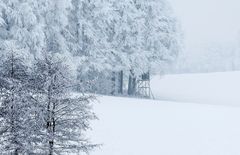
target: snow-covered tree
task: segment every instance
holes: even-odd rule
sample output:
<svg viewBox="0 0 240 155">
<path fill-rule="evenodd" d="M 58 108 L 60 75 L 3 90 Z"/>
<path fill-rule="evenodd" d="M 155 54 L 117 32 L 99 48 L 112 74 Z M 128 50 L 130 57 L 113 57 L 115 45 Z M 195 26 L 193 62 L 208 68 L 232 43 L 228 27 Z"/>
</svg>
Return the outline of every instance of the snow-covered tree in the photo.
<svg viewBox="0 0 240 155">
<path fill-rule="evenodd" d="M 137 29 L 134 26 L 135 23 L 137 26 L 137 19 L 138 15 L 132 1 L 126 0 L 114 1 L 110 0 L 109 3 L 109 10 L 108 8 L 109 13 L 107 14 L 106 23 L 106 27 L 105 29 L 108 43 L 110 60 L 113 60 L 110 63 L 112 67 L 112 94 L 116 93 L 117 92 L 122 92 L 123 82 L 123 72 L 128 72 L 131 61 L 130 60 L 130 55 L 136 51 L 137 45 L 136 37 L 135 37 L 137 33 L 136 34 Z M 138 25 L 141 26 L 141 24 Z"/>
<path fill-rule="evenodd" d="M 105 34 L 106 28 L 105 21 L 106 12 L 104 12 L 104 5 L 106 8 L 106 1 L 96 0 L 97 1 L 81 0 L 72 0 L 72 6 L 71 13 L 69 17 L 70 19 L 69 27 L 68 27 L 70 34 L 68 38 L 70 50 L 73 55 L 74 55 L 76 59 L 76 65 L 78 65 L 78 74 L 79 80 L 83 82 L 86 88 L 84 89 L 90 89 L 87 87 L 91 87 L 95 85 L 90 86 L 89 84 L 100 78 L 94 75 L 102 75 L 107 74 L 111 69 L 111 65 L 109 65 L 109 55 L 107 52 L 110 50 L 107 48 L 108 42 L 107 44 Z"/>
<path fill-rule="evenodd" d="M 10 42 L 5 42 L 4 47 L 1 51 L 0 78 L 0 86 L 1 90 L 0 99 L 0 138 L 0 147 L 1 153 L 12 154 L 26 154 L 30 153 L 33 148 L 31 144 L 34 140 L 30 138 L 32 138 L 29 134 L 33 133 L 31 126 L 33 113 L 31 113 L 32 105 L 31 95 L 31 91 L 28 86 L 28 84 L 30 73 L 29 64 L 26 63 L 30 56 L 30 54 L 24 51 L 16 45 L 16 43 L 12 41 L 8 41 Z"/>
<path fill-rule="evenodd" d="M 35 65 L 34 74 L 34 82 L 36 93 L 35 97 L 41 105 L 42 109 L 41 109 L 43 116 L 44 128 L 46 129 L 46 133 L 43 139 L 43 143 L 39 149 L 42 149 L 45 154 L 51 155 L 56 153 L 57 154 L 71 153 L 88 152 L 96 146 L 89 143 L 89 142 L 84 135 L 84 131 L 89 130 L 89 120 L 95 119 L 95 115 L 91 111 L 91 105 L 89 101 L 93 98 L 90 96 L 75 96 L 75 97 L 71 95 L 72 88 L 74 85 L 74 79 L 69 71 L 68 66 L 64 64 L 64 61 L 60 58 L 58 56 L 46 53 L 43 59 L 38 59 Z"/>
<path fill-rule="evenodd" d="M 173 15 L 172 11 L 169 5 L 166 0 L 152 0 L 148 1 L 138 0 L 137 7 L 144 12 L 144 24 L 145 28 L 142 33 L 144 40 L 142 47 L 143 51 L 147 58 L 147 63 L 144 65 L 151 69 L 156 70 L 156 65 L 159 70 L 159 65 L 163 62 L 173 61 L 177 56 L 180 49 L 180 37 L 179 39 L 180 31 L 176 19 Z"/>
<path fill-rule="evenodd" d="M 39 126 L 36 119 L 37 113 L 37 104 L 32 97 L 32 90 L 29 84 L 30 71 L 34 56 L 38 56 L 44 46 L 44 37 L 42 19 L 39 13 L 39 4 L 32 0 L 4 0 L 0 2 L 0 14 L 1 18 L 0 31 L 0 38 L 1 60 L 2 62 L 0 72 L 1 70 L 2 88 L 2 111 L 5 116 L 12 115 L 12 125 L 13 131 L 8 130 L 8 133 L 15 132 L 8 135 L 14 137 L 6 137 L 7 141 L 5 141 L 3 146 L 6 145 L 5 149 L 6 153 L 24 154 L 28 154 L 35 150 L 34 146 L 36 146 L 41 140 L 38 135 Z M 12 107 L 6 109 L 6 101 L 10 97 L 12 98 L 12 102 L 7 105 Z M 10 73 L 10 69 L 12 73 L 11 78 L 7 71 Z M 7 125 L 6 120 L 2 119 L 5 121 L 5 125 Z M 12 89 L 10 91 L 6 88 Z M 6 80 L 7 77 L 10 80 Z M 14 95 L 8 95 L 9 93 Z M 13 138 L 10 141 L 9 138 Z"/>
<path fill-rule="evenodd" d="M 117 1 L 111 0 L 103 0 L 90 1 L 86 0 L 78 1 L 73 1 L 73 8 L 71 18 L 70 31 L 73 37 L 74 42 L 71 46 L 72 52 L 79 56 L 81 78 L 85 81 L 89 82 L 88 80 L 100 83 L 111 90 L 106 92 L 114 94 L 117 92 L 122 92 L 123 82 L 123 78 L 129 74 L 129 89 L 135 90 L 137 79 L 140 75 L 150 71 L 150 72 L 161 70 L 162 63 L 168 62 L 174 60 L 177 55 L 179 43 L 178 36 L 179 34 L 176 21 L 170 10 L 169 6 L 165 0 L 156 1 L 156 0 L 149 1 L 137 0 L 121 0 Z M 102 88 L 96 88 L 97 84 L 94 84 L 94 91 L 101 89 Z M 85 71 L 87 76 L 83 76 Z M 96 77 L 95 75 L 99 75 L 101 77 Z"/>
<path fill-rule="evenodd" d="M 136 40 L 138 49 L 130 57 L 131 66 L 130 70 L 129 83 L 129 87 L 128 94 L 134 94 L 136 90 L 136 82 L 139 75 L 147 73 L 151 74 L 157 71 L 159 72 L 163 69 L 163 65 L 167 63 L 171 62 L 175 60 L 179 52 L 180 46 L 180 33 L 177 22 L 175 18 L 172 13 L 167 1 L 163 0 L 152 0 L 148 1 L 140 0 L 134 0 L 133 3 L 138 11 L 139 16 L 137 16 L 136 35 L 137 33 Z"/>
<path fill-rule="evenodd" d="M 44 36 L 44 44 L 45 44 L 41 51 L 44 51 L 50 53 L 60 53 L 62 57 L 66 57 L 67 59 L 66 60 L 71 67 L 75 67 L 74 66 L 69 64 L 74 64 L 73 58 L 71 54 L 70 54 L 68 38 L 69 34 L 68 26 L 69 24 L 69 12 L 72 6 L 71 4 L 71 0 L 53 0 L 55 1 L 47 0 L 39 0 L 37 4 L 38 4 L 38 7 L 39 13 L 41 17 L 44 28 L 43 30 L 45 35 Z"/>
<path fill-rule="evenodd" d="M 0 38 L 3 39 L 3 44 L 5 40 L 15 40 L 19 47 L 23 48 L 27 51 L 31 51 L 30 52 L 36 55 L 41 51 L 44 45 L 44 37 L 43 28 L 41 23 L 41 19 L 36 8 L 39 7 L 34 3 L 37 1 L 29 0 L 4 0 L 0 2 L 3 4 L 1 6 L 0 4 L 1 18 L 1 22 L 0 27 L 1 33 Z"/>
<path fill-rule="evenodd" d="M 90 144 L 84 136 L 84 132 L 89 128 L 89 121 L 96 117 L 91 111 L 90 96 L 84 96 L 72 97 L 71 92 L 75 77 L 70 74 L 73 64 L 85 55 L 91 56 L 79 63 L 92 62 L 98 64 L 94 62 L 96 54 L 84 54 L 74 60 L 73 56 L 80 56 L 73 52 L 71 43 L 77 45 L 78 43 L 73 42 L 74 35 L 70 31 L 70 12 L 72 9 L 72 0 L 58 0 L 54 1 L 48 0 L 41 0 L 37 1 L 31 0 L 2 0 L 0 3 L 0 50 L 1 54 L 0 79 L 0 88 L 1 92 L 0 101 L 0 119 L 1 125 L 0 129 L 1 139 L 1 152 L 9 154 L 40 154 L 48 154 L 70 152 L 87 152 L 92 149 L 95 145 Z M 84 50 L 88 53 L 98 48 L 92 45 L 87 47 L 92 50 Z M 83 43 L 75 49 L 81 50 Z M 29 71 L 34 63 L 34 70 Z M 62 57 L 66 58 L 63 63 Z M 92 31 L 88 30 L 88 34 Z M 87 18 L 91 19 L 91 16 Z"/>
</svg>

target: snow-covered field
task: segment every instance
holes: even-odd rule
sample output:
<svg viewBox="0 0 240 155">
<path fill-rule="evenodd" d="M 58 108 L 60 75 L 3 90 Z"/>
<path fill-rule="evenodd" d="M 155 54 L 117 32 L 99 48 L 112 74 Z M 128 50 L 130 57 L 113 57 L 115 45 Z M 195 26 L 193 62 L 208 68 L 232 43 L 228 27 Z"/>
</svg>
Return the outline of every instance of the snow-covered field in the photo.
<svg viewBox="0 0 240 155">
<path fill-rule="evenodd" d="M 204 104 L 224 105 L 235 106 L 235 105 L 240 106 L 240 72 L 224 72 L 220 73 L 196 74 L 185 74 L 161 76 L 155 76 L 152 80 L 151 84 L 152 88 L 155 98 L 162 100 L 181 102 L 199 103 Z"/>
<path fill-rule="evenodd" d="M 96 103 L 94 109 L 100 120 L 93 123 L 93 131 L 91 131 L 90 136 L 95 143 L 101 143 L 104 145 L 91 154 L 94 155 L 240 155 L 240 98 L 238 94 L 240 91 L 240 72 L 232 72 L 230 73 L 196 74 L 186 75 L 169 75 L 161 78 L 156 76 L 152 82 L 154 96 L 160 100 L 150 100 L 134 99 L 115 97 L 99 97 L 100 103 Z"/>
</svg>

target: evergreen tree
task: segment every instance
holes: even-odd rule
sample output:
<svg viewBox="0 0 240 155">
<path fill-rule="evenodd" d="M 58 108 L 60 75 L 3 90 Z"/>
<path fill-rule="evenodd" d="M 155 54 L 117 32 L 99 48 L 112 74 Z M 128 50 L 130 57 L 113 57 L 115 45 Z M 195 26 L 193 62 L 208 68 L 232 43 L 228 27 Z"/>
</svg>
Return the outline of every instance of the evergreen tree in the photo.
<svg viewBox="0 0 240 155">
<path fill-rule="evenodd" d="M 144 22 L 145 28 L 143 32 L 144 43 L 142 46 L 144 52 L 145 50 L 147 58 L 147 62 L 150 62 L 146 66 L 153 71 L 159 70 L 162 64 L 163 63 L 167 63 L 175 60 L 179 52 L 180 48 L 180 31 L 176 19 L 173 15 L 171 8 L 166 0 L 152 0 L 147 2 L 145 1 L 139 0 L 138 5 L 140 9 L 144 11 Z"/>
<path fill-rule="evenodd" d="M 140 0 L 136 0 L 132 3 L 138 11 L 139 16 L 136 20 L 138 24 L 142 26 L 137 26 L 135 34 L 139 34 L 136 37 L 137 46 L 139 47 L 137 52 L 135 52 L 129 56 L 130 58 L 130 72 L 128 90 L 128 94 L 132 95 L 136 93 L 137 81 L 140 75 L 147 73 L 151 73 L 159 72 L 164 69 L 163 66 L 175 60 L 179 52 L 180 48 L 180 42 L 179 38 L 180 32 L 178 28 L 177 22 L 175 18 L 172 13 L 167 1 L 163 0 L 154 0 L 148 1 Z"/>
<path fill-rule="evenodd" d="M 46 0 L 40 0 L 39 3 L 42 8 L 40 13 L 43 18 L 44 22 L 45 45 L 42 50 L 45 51 L 49 53 L 58 53 L 62 55 L 63 56 L 69 56 L 69 48 L 67 38 L 69 32 L 67 28 L 69 24 L 69 20 L 68 18 L 69 14 L 69 10 L 71 7 L 71 0 L 56 0 L 52 1 Z"/>
<path fill-rule="evenodd" d="M 40 16 L 38 11 L 36 11 L 38 6 L 33 0 L 23 0 L 25 1 L 17 0 L 4 0 L 0 2 L 3 4 L 1 6 L 0 4 L 1 12 L 1 20 L 0 29 L 2 33 L 1 32 L 0 38 L 3 39 L 3 43 L 6 40 L 15 40 L 16 44 L 20 47 L 25 49 L 25 51 L 29 51 L 34 54 L 37 55 L 42 49 L 44 45 L 44 36 L 43 29 Z"/>
</svg>

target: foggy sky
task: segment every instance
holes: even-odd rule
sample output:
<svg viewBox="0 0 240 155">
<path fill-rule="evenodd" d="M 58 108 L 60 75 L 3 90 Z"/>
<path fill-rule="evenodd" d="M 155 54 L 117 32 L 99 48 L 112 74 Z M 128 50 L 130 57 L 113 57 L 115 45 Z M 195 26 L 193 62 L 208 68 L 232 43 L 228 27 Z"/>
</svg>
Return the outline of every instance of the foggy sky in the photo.
<svg viewBox="0 0 240 155">
<path fill-rule="evenodd" d="M 179 19 L 181 23 L 185 38 L 185 44 L 187 49 L 195 48 L 195 47 L 200 45 L 213 43 L 226 44 L 236 42 L 240 35 L 240 0 L 169 0 L 175 13 Z"/>
</svg>

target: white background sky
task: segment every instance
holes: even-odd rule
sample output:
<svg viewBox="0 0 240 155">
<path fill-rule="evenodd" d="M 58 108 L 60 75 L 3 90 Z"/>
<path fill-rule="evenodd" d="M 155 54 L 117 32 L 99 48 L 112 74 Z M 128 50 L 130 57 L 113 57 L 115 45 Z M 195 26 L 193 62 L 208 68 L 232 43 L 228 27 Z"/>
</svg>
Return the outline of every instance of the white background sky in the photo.
<svg viewBox="0 0 240 155">
<path fill-rule="evenodd" d="M 240 0 L 169 0 L 175 13 L 181 22 L 182 28 L 184 31 L 186 48 L 189 49 L 195 48 L 200 45 L 212 43 L 228 44 L 229 43 L 235 42 L 240 35 Z"/>
</svg>

